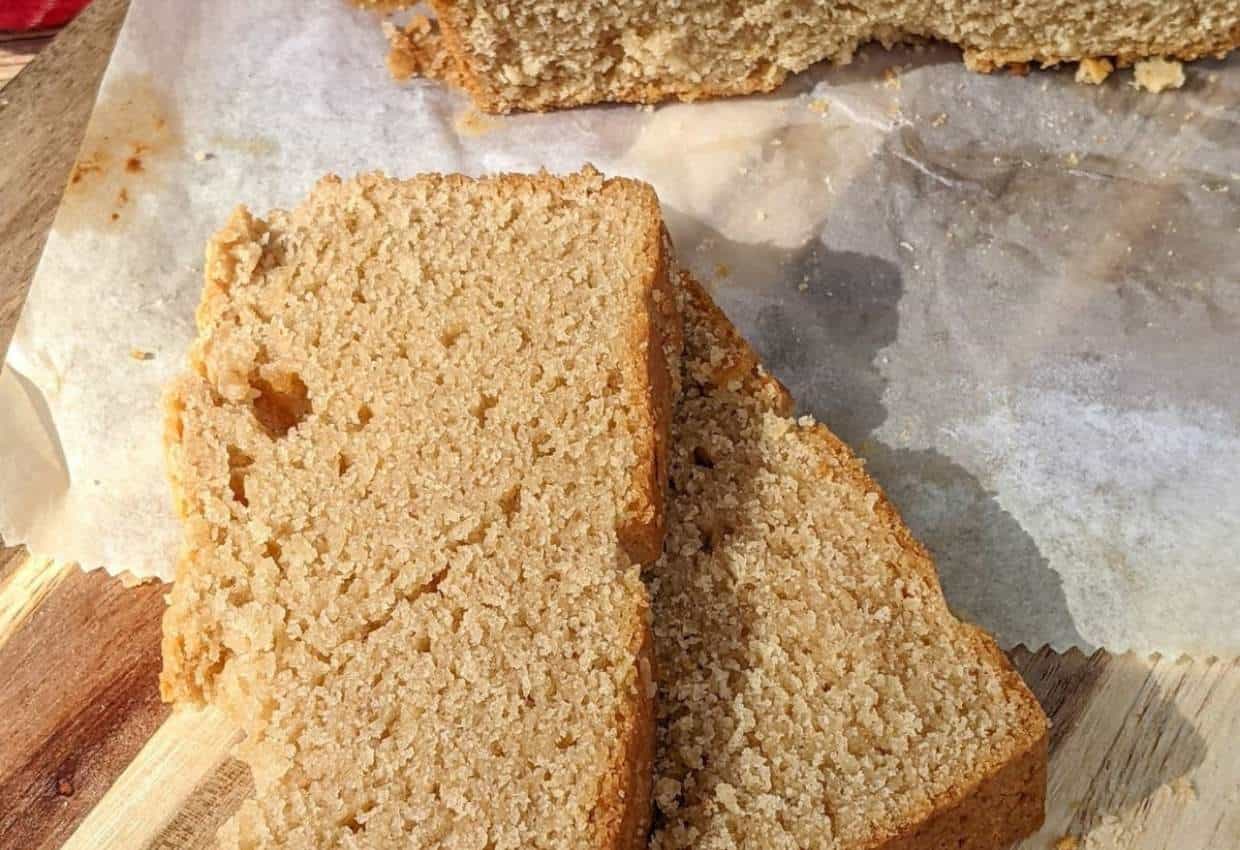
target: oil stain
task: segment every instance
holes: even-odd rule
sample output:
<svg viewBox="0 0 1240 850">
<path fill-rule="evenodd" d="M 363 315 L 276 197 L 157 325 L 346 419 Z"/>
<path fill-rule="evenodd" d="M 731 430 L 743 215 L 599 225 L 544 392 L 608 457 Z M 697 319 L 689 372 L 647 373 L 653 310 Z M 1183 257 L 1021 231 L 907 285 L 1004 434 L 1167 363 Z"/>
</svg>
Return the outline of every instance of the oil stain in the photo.
<svg viewBox="0 0 1240 850">
<path fill-rule="evenodd" d="M 163 165 L 183 154 L 179 121 L 166 96 L 145 75 L 131 75 L 108 86 L 93 113 L 77 161 L 72 169 L 54 226 L 60 233 L 125 227 L 136 215 L 137 199 L 163 184 Z"/>
</svg>

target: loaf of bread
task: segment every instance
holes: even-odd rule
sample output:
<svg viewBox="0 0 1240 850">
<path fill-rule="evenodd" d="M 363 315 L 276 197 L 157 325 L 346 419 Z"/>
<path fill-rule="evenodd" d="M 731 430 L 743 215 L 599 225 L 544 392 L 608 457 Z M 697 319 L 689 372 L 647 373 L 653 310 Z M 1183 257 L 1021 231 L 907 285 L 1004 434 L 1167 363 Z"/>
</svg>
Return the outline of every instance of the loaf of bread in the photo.
<svg viewBox="0 0 1240 850">
<path fill-rule="evenodd" d="M 1091 72 L 1151 57 L 1190 59 L 1224 53 L 1240 44 L 1240 5 L 1233 0 L 958 0 L 947 3 L 925 0 L 773 0 L 757 4 L 724 3 L 719 0 L 634 0 L 561 3 L 551 0 L 429 0 L 439 19 L 435 30 L 421 20 L 393 40 L 392 69 L 443 76 L 466 87 L 479 108 L 489 111 L 541 110 L 607 101 L 651 103 L 671 99 L 687 100 L 773 90 L 790 75 L 824 59 L 846 64 L 859 45 L 876 39 L 886 44 L 918 38 L 941 39 L 961 46 L 968 67 L 983 71 L 1035 62 L 1047 65 L 1088 60 Z"/>
<path fill-rule="evenodd" d="M 191 368 L 168 392 L 167 458 L 186 541 L 164 621 L 162 692 L 169 701 L 218 704 L 246 729 L 242 755 L 253 768 L 257 793 L 221 831 L 220 845 L 237 848 L 635 848 L 644 845 L 649 822 L 653 728 L 650 611 L 639 567 L 660 552 L 672 383 L 680 336 L 659 209 L 650 187 L 585 171 L 565 178 L 534 176 L 324 179 L 300 206 L 259 219 L 242 208 L 210 244 Z"/>
<path fill-rule="evenodd" d="M 988 635 L 953 618 L 941 593 L 933 563 L 852 453 L 821 424 L 791 417 L 792 400 L 698 286 L 685 280 L 683 384 L 674 421 L 666 554 L 647 572 L 652 591 L 658 680 L 657 815 L 652 847 L 662 850 L 831 848 L 835 850 L 999 850 L 1041 824 L 1046 783 L 1047 721 L 1039 705 Z"/>
</svg>

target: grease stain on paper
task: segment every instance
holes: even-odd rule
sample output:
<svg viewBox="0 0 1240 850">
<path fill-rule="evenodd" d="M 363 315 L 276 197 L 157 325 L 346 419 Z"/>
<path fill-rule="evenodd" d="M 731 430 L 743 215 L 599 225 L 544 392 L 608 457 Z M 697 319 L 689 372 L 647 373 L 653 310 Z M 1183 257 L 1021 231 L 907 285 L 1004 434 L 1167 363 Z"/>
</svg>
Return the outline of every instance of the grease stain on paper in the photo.
<svg viewBox="0 0 1240 850">
<path fill-rule="evenodd" d="M 54 227 L 61 232 L 122 227 L 133 217 L 136 199 L 162 185 L 161 164 L 181 154 L 182 137 L 179 119 L 169 101 L 147 76 L 128 76 L 106 88 L 104 98 L 97 104 L 84 138 L 78 159 L 71 171 Z"/>
</svg>

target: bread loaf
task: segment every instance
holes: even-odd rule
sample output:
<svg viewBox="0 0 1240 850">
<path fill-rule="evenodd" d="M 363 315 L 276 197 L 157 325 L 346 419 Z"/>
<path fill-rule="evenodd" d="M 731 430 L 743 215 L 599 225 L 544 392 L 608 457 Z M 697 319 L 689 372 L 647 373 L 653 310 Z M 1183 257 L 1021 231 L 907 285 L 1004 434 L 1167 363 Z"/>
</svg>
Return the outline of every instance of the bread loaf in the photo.
<svg viewBox="0 0 1240 850">
<path fill-rule="evenodd" d="M 1187 60 L 1228 52 L 1240 43 L 1240 5 L 1231 0 L 1022 0 L 1004 3 L 993 0 L 870 0 L 842 3 L 819 0 L 775 0 L 754 4 L 725 3 L 718 0 L 595 0 L 568 4 L 545 0 L 516 0 L 499 5 L 488 0 L 431 0 L 440 24 L 434 31 L 421 20 L 394 40 L 394 66 L 445 77 L 466 87 L 479 108 L 490 111 L 541 110 L 607 101 L 650 103 L 772 91 L 790 75 L 822 60 L 848 63 L 860 44 L 926 38 L 959 44 L 968 67 L 986 72 L 1003 66 L 1087 61 L 1096 70 L 1104 57 L 1122 67 L 1151 56 Z M 447 51 L 451 62 L 431 58 Z"/>
</svg>

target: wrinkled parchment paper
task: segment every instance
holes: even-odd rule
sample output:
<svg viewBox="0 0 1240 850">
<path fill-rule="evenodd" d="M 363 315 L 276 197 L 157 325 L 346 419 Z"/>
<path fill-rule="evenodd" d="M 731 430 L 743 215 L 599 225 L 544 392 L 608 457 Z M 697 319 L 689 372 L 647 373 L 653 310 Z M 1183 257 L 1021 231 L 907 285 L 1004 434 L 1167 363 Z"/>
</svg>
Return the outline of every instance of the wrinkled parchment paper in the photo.
<svg viewBox="0 0 1240 850">
<path fill-rule="evenodd" d="M 1122 73 L 1100 88 L 1075 85 L 1068 70 L 1014 77 L 969 75 L 952 49 L 868 50 L 849 68 L 816 68 L 770 96 L 650 109 L 614 106 L 498 119 L 474 114 L 463 97 L 422 80 L 396 84 L 383 69 L 385 43 L 376 19 L 334 0 L 181 2 L 134 0 L 0 380 L 0 531 L 7 542 L 84 565 L 168 577 L 178 538 L 161 466 L 159 387 L 182 366 L 200 286 L 202 245 L 238 201 L 258 211 L 295 203 L 322 173 L 578 169 L 583 162 L 655 183 L 679 251 L 800 402 L 855 447 L 937 559 L 952 607 L 1014 645 L 1240 653 L 1240 385 L 1240 61 L 1191 65 L 1184 89 L 1156 96 L 1132 89 Z"/>
</svg>

